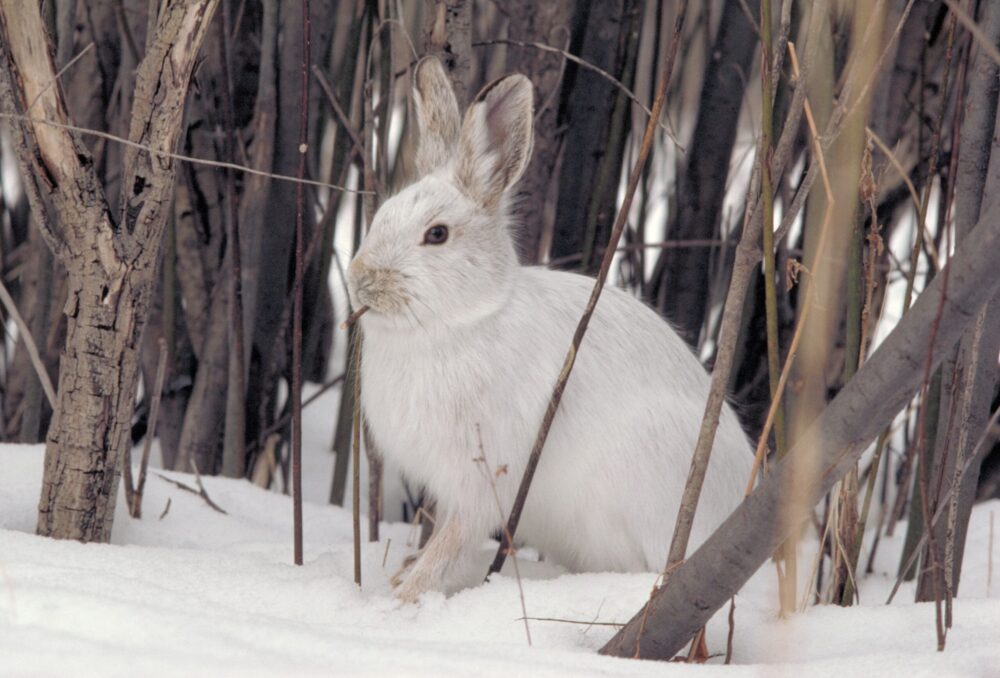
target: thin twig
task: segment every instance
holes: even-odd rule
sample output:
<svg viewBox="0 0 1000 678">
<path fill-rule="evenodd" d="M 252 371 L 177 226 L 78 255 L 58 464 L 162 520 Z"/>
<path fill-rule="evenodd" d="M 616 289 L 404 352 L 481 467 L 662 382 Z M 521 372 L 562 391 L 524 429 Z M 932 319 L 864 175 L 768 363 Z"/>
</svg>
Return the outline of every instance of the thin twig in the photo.
<svg viewBox="0 0 1000 678">
<path fill-rule="evenodd" d="M 40 89 L 24 112 L 29 113 L 42 96 L 46 92 L 75 64 L 95 46 L 95 42 L 91 41 L 61 68 L 45 86 Z"/>
<path fill-rule="evenodd" d="M 348 188 L 340 185 L 292 176 L 268 172 L 240 164 L 195 157 L 160 149 L 108 133 L 97 130 L 19 114 L 0 112 L 0 118 L 46 125 L 114 142 L 149 153 L 155 157 L 169 159 L 217 168 L 237 170 L 244 173 L 272 179 L 357 194 L 366 194 L 365 190 Z"/>
<path fill-rule="evenodd" d="M 371 308 L 367 305 L 364 305 L 352 312 L 346 320 L 341 323 L 340 329 L 344 330 L 348 329 L 356 323 L 360 317 L 366 313 Z"/>
<path fill-rule="evenodd" d="M 224 515 L 228 515 L 227 511 L 223 509 L 210 498 L 201 481 L 200 473 L 197 473 L 197 468 L 193 459 L 192 465 L 196 472 L 196 480 L 198 485 L 198 489 L 193 488 L 185 483 L 172 479 L 158 472 L 154 475 L 184 491 L 200 496 L 212 509 Z M 165 508 L 163 515 L 167 514 Z"/>
<path fill-rule="evenodd" d="M 352 468 L 352 524 L 354 579 L 357 586 L 361 587 L 361 538 L 360 515 L 360 457 L 362 418 L 361 409 L 361 345 L 362 337 L 360 329 L 354 335 L 351 358 L 353 365 L 353 387 L 352 440 L 351 458 Z"/>
<path fill-rule="evenodd" d="M 971 33 L 979 47 L 994 61 L 1000 65 L 1000 52 L 978 24 L 953 0 L 943 0 L 954 17 Z"/>
<path fill-rule="evenodd" d="M 626 85 L 602 68 L 560 48 L 537 42 L 515 40 L 511 39 L 495 39 L 483 41 L 473 42 L 471 47 L 481 47 L 502 44 L 536 49 L 561 55 L 565 59 L 597 74 L 612 84 L 623 93 L 646 114 L 648 118 L 654 120 L 655 124 L 667 135 L 682 154 L 686 153 L 684 146 L 679 142 L 670 126 L 659 122 L 659 111 L 648 109 Z M 667 115 L 668 124 L 670 122 Z"/>
<path fill-rule="evenodd" d="M 667 240 L 656 242 L 642 242 L 619 246 L 613 250 L 617 253 L 625 253 L 648 249 L 679 249 L 712 248 L 730 245 L 730 241 L 718 239 L 678 239 L 676 240 Z M 582 260 L 584 256 L 583 252 L 576 253 L 551 259 L 546 264 L 550 267 L 559 267 Z M 594 253 L 603 256 L 607 248 L 601 248 Z"/>
<path fill-rule="evenodd" d="M 666 58 L 665 67 L 657 88 L 657 95 L 643 137 L 638 157 L 631 171 L 627 187 L 610 236 L 592 292 L 575 331 L 561 370 L 552 392 L 532 449 L 496 555 L 487 573 L 487 577 L 501 569 L 513 539 L 534 473 L 575 361 L 579 349 L 607 278 L 614 255 L 626 223 L 638 183 L 642 177 L 644 167 L 651 150 L 658 119 L 664 105 L 687 7 L 687 0 L 682 0 L 677 10 L 673 39 Z"/>
<path fill-rule="evenodd" d="M 301 468 L 302 440 L 302 358 L 303 284 L 297 284 L 293 299 L 292 343 L 292 382 L 290 390 L 292 424 L 291 439 L 294 552 L 295 565 L 303 565 L 302 472 Z M 301 81 L 298 146 L 299 160 L 297 174 L 299 180 L 305 176 L 309 134 L 310 40 L 310 0 L 302 0 L 302 12 Z M 303 184 L 299 183 L 296 188 L 295 254 L 295 282 L 304 281 L 304 240 L 305 198 Z"/>
<path fill-rule="evenodd" d="M 317 400 L 331 388 L 342 382 L 346 377 L 342 374 L 325 383 L 312 395 L 307 399 L 302 402 L 302 408 L 304 409 Z M 271 425 L 262 431 L 258 438 L 265 439 L 271 434 L 276 432 L 284 427 L 291 419 L 291 413 L 286 413 Z M 248 454 L 256 450 L 257 443 L 255 441 L 248 446 Z"/>
<path fill-rule="evenodd" d="M 152 392 L 150 411 L 144 446 L 134 493 L 129 507 L 131 516 L 136 519 L 141 518 L 141 506 L 153 438 L 155 434 L 166 371 L 168 352 L 165 340 L 161 337 L 159 341 L 159 355 L 154 388 Z M 123 471 L 131 476 L 131 468 L 127 466 Z"/>
<path fill-rule="evenodd" d="M 36 344 L 28 326 L 19 312 L 13 298 L 0 278 L 0 299 L 14 322 L 23 341 L 28 354 L 51 408 L 55 411 L 56 405 L 56 394 L 46 368 L 41 358 Z"/>
<path fill-rule="evenodd" d="M 363 157 L 364 150 L 364 145 L 356 130 L 354 128 L 339 102 L 328 80 L 317 65 L 313 65 L 312 70 L 313 74 L 325 95 L 341 125 L 350 137 L 353 144 L 354 152 Z"/>
<path fill-rule="evenodd" d="M 778 333 L 778 313 L 775 246 L 774 241 L 774 186 L 772 172 L 772 154 L 774 123 L 773 116 L 774 86 L 772 70 L 772 24 L 770 0 L 761 0 L 761 78 L 762 100 L 760 155 L 761 194 L 760 199 L 763 211 L 762 238 L 767 359 L 769 387 L 772 403 L 775 441 L 778 458 L 783 458 L 786 452 L 784 413 L 778 388 L 780 377 L 780 349 Z M 779 597 L 781 613 L 786 614 L 794 609 L 797 565 L 796 560 L 795 542 L 794 538 L 784 544 L 780 550 L 785 563 L 784 575 L 779 579 Z M 796 68 L 795 77 L 799 75 Z"/>
<path fill-rule="evenodd" d="M 866 126 L 865 131 L 868 136 L 879 148 L 886 156 L 893 166 L 899 173 L 906 186 L 913 201 L 915 209 L 919 210 L 921 201 L 915 187 L 908 174 L 903 167 L 896 156 L 883 141 L 871 128 Z"/>
<path fill-rule="evenodd" d="M 624 623 L 577 620 L 560 618 L 546 617 L 531 617 L 525 616 L 518 619 L 518 621 L 538 621 L 553 622 L 580 625 L 593 626 L 604 626 L 618 628 L 624 627 Z"/>
<path fill-rule="evenodd" d="M 944 514 L 948 503 L 953 493 L 957 491 L 965 475 L 974 465 L 977 461 L 981 463 L 981 453 L 987 446 L 991 446 L 997 434 L 994 430 L 1000 421 L 1000 408 L 997 408 L 994 412 L 979 438 L 973 453 L 969 456 L 959 472 L 955 475 L 951 484 L 939 500 L 939 504 L 923 535 L 913 549 L 908 560 L 900 570 L 892 590 L 886 601 L 886 605 L 891 604 L 904 579 L 915 563 L 923 547 L 927 541 L 928 534 Z"/>
<path fill-rule="evenodd" d="M 210 507 L 223 514 L 227 514 L 227 512 L 214 502 L 208 494 L 203 484 L 201 475 L 196 461 L 192 458 L 191 463 L 195 476 L 196 481 L 198 488 L 198 493 L 206 502 Z"/>
<path fill-rule="evenodd" d="M 988 544 L 987 549 L 987 574 L 986 593 L 987 599 L 991 597 L 992 586 L 993 564 L 994 536 L 994 511 L 990 511 Z"/>
<path fill-rule="evenodd" d="M 732 597 L 728 617 L 728 622 L 727 645 L 724 664 L 728 665 L 731 664 L 733 653 L 733 644 L 735 625 L 735 597 Z"/>
<path fill-rule="evenodd" d="M 507 472 L 506 464 L 492 470 L 485 456 L 480 427 L 477 422 L 476 427 L 480 456 L 472 461 L 482 464 L 482 469 L 491 488 L 499 519 L 503 520 L 504 515 L 496 485 L 496 477 Z M 516 555 L 512 560 L 519 592 L 525 631 L 528 645 L 532 645 L 523 587 Z M 513 538 L 504 525 L 505 534 L 508 543 L 513 544 Z M 509 553 L 514 554 L 513 546 Z"/>
</svg>

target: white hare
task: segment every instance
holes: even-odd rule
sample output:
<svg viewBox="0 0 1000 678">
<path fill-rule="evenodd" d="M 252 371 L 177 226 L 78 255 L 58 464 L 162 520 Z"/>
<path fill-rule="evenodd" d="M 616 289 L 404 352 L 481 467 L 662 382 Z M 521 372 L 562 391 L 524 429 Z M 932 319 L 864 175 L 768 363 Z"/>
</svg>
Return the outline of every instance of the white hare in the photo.
<svg viewBox="0 0 1000 678">
<path fill-rule="evenodd" d="M 438 501 L 437 527 L 423 552 L 396 576 L 396 596 L 410 602 L 429 589 L 450 591 L 479 581 L 485 572 L 468 567 L 490 533 L 502 524 L 486 469 L 476 459 L 485 454 L 491 472 L 504 465 L 508 472 L 494 478 L 504 512 L 509 510 L 569 343 L 594 282 L 590 277 L 518 265 L 512 233 L 511 193 L 530 159 L 533 140 L 533 92 L 529 80 L 515 73 L 483 88 L 462 118 L 447 76 L 437 59 L 425 59 L 416 67 L 414 93 L 420 136 L 416 165 L 422 178 L 385 202 L 348 271 L 352 304 L 371 308 L 363 317 L 362 407 L 379 450 L 414 483 L 425 486 Z M 553 424 L 522 515 L 517 538 L 574 571 L 658 571 L 663 568 L 708 391 L 708 376 L 681 338 L 653 311 L 626 293 L 610 286 L 599 301 Z M 725 407 L 694 526 L 692 546 L 705 539 L 740 501 L 753 456 L 736 416 Z"/>
</svg>

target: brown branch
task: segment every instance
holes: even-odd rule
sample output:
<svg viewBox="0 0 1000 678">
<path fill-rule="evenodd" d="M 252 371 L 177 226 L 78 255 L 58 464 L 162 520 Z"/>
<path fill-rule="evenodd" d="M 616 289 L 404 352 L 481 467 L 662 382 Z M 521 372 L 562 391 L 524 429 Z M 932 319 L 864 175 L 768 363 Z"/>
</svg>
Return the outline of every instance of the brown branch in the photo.
<svg viewBox="0 0 1000 678">
<path fill-rule="evenodd" d="M 937 276 L 884 342 L 800 438 L 806 443 L 798 443 L 712 536 L 672 574 L 670 585 L 660 589 L 648 606 L 650 620 L 642 640 L 646 658 L 668 658 L 673 656 L 772 554 L 775 548 L 794 532 L 811 511 L 812 507 L 855 463 L 867 446 L 907 403 L 919 388 L 931 330 L 941 297 L 943 276 Z M 931 362 L 938 363 L 987 301 L 1000 289 L 1000 273 L 995 264 L 995 253 L 1000 246 L 1000 205 L 993 206 L 958 248 L 950 263 L 949 292 L 942 307 Z M 645 607 L 601 651 L 606 655 L 631 656 Z M 821 472 L 794 487 L 802 457 L 815 460 Z M 802 499 L 785 507 L 792 495 Z"/>
<path fill-rule="evenodd" d="M 156 476 L 182 490 L 196 495 L 202 498 L 210 508 L 224 515 L 228 515 L 228 513 L 211 499 L 204 487 L 202 482 L 200 473 L 198 472 L 196 463 L 192 460 L 192 466 L 195 472 L 196 481 L 198 489 L 193 488 L 185 483 L 172 479 L 160 473 L 155 473 Z M 166 508 L 160 518 L 166 515 Z"/>
<path fill-rule="evenodd" d="M 549 432 L 589 323 L 604 286 L 618 244 L 625 226 L 638 183 L 642 177 L 644 166 L 651 150 L 657 121 L 664 105 L 687 8 L 687 1 L 683 0 L 677 9 L 673 37 L 658 87 L 653 109 L 647 124 L 638 156 L 632 168 L 622 204 L 617 215 L 609 240 L 609 246 L 602 258 L 601 265 L 590 297 L 575 331 L 562 368 L 556 382 L 529 458 L 496 555 L 486 577 L 500 570 L 512 543 L 531 482 Z"/>
<path fill-rule="evenodd" d="M 292 425 L 291 437 L 294 561 L 295 565 L 303 565 L 302 473 L 301 468 L 302 426 L 302 339 L 304 260 L 304 220 L 305 206 L 304 185 L 300 182 L 296 187 L 295 251 L 294 256 L 295 269 L 294 278 L 296 282 L 293 301 L 292 344 L 292 381 L 290 390 Z M 309 115 L 310 31 L 309 0 L 302 0 L 301 91 L 298 146 L 299 158 L 297 177 L 303 179 L 306 172 L 306 156 L 309 138 Z"/>
</svg>

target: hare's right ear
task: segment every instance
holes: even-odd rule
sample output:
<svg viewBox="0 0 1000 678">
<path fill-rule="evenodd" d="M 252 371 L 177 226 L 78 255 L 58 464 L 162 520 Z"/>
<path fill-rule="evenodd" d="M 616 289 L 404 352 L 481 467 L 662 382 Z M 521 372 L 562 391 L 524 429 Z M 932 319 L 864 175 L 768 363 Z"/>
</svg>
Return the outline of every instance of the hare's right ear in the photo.
<svg viewBox="0 0 1000 678">
<path fill-rule="evenodd" d="M 431 173 L 445 164 L 451 156 L 459 135 L 461 120 L 458 105 L 449 79 L 440 61 L 435 57 L 426 57 L 417 64 L 414 73 L 414 98 L 419 130 L 419 139 L 416 157 L 416 166 L 420 175 Z"/>
</svg>

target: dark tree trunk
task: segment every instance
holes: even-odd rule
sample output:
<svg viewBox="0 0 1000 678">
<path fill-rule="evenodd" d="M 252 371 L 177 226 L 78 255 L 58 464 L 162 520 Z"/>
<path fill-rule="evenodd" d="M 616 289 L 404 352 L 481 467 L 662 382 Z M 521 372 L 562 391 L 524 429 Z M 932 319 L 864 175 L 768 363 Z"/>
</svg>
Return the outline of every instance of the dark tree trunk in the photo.
<svg viewBox="0 0 1000 678">
<path fill-rule="evenodd" d="M 546 203 L 553 186 L 553 174 L 560 151 L 562 137 L 558 123 L 560 92 L 563 82 L 564 58 L 557 54 L 532 48 L 509 46 L 507 61 L 507 71 L 523 73 L 530 78 L 535 88 L 535 136 L 532 159 L 520 184 L 520 196 L 517 207 L 520 224 L 517 241 L 521 262 L 527 264 L 537 264 L 543 257 L 541 249 L 546 222 Z M 508 0 L 500 5 L 509 19 L 508 35 L 510 39 L 525 42 L 537 42 L 560 48 L 566 47 L 571 31 L 571 23 L 576 5 L 575 0 L 551 0 L 542 4 L 531 0 Z"/>
<path fill-rule="evenodd" d="M 566 127 L 551 251 L 552 259 L 570 258 L 569 267 L 589 271 L 596 270 L 610 233 L 620 175 L 620 170 L 628 133 L 630 100 L 613 85 L 590 70 L 567 64 L 561 104 L 560 125 Z M 607 2 L 578 4 L 575 17 L 570 52 L 603 69 L 630 87 L 635 66 L 641 5 L 637 0 L 614 0 Z"/>
<path fill-rule="evenodd" d="M 670 239 L 716 239 L 719 235 L 720 217 L 745 89 L 751 78 L 751 71 L 758 44 L 757 35 L 741 7 L 741 0 L 726 0 L 705 73 L 694 134 L 688 147 L 687 164 L 677 187 L 677 211 L 667 231 Z M 657 307 L 670 319 L 681 336 L 693 347 L 697 347 L 708 303 L 709 271 L 713 250 L 708 248 L 667 249 L 662 252 L 651 280 L 652 287 L 649 295 Z M 759 0 L 747 0 L 746 5 L 755 16 L 759 16 Z"/>
</svg>

